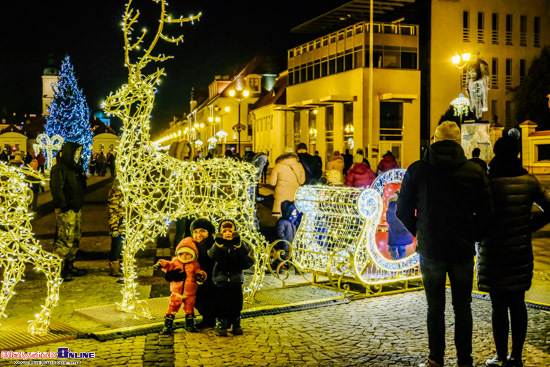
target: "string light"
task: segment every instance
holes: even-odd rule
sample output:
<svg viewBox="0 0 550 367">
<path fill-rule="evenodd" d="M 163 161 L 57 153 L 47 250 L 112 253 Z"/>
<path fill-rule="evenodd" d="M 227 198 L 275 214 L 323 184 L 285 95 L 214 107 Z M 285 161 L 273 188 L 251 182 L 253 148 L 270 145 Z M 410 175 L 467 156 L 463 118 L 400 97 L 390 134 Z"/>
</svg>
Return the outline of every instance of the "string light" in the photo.
<svg viewBox="0 0 550 367">
<path fill-rule="evenodd" d="M 127 3 L 122 25 L 125 45 L 125 64 L 129 71 L 128 82 L 105 100 L 103 107 L 107 113 L 121 118 L 123 125 L 116 168 L 116 172 L 123 198 L 127 234 L 123 241 L 123 253 L 122 268 L 124 276 L 122 299 L 116 308 L 144 317 L 152 317 L 144 301 L 138 298 L 135 254 L 158 236 L 167 232 L 168 223 L 184 216 L 204 216 L 216 224 L 223 219 L 232 218 L 236 223 L 242 240 L 252 248 L 255 261 L 255 272 L 251 281 L 244 289 L 245 300 L 251 301 L 263 280 L 265 264 L 268 258 L 266 240 L 254 227 L 256 169 L 252 164 L 228 159 L 215 159 L 196 162 L 185 162 L 159 152 L 155 149 L 159 142 L 151 143 L 149 129 L 150 114 L 153 108 L 156 87 L 164 69 L 148 74 L 142 72 L 149 62 L 159 62 L 167 60 L 172 56 L 151 56 L 158 39 L 177 44 L 181 37 L 175 38 L 162 35 L 164 23 L 178 23 L 191 22 L 200 18 L 200 14 L 187 18 L 167 18 L 165 14 L 166 1 L 156 0 L 160 5 L 160 20 L 155 37 L 142 55 L 133 63 L 129 54 L 143 42 L 142 36 L 132 45 L 129 40 L 132 27 L 139 17 L 139 12 L 131 9 L 132 0 Z"/>
<path fill-rule="evenodd" d="M 15 293 L 14 289 L 17 283 L 23 280 L 26 263 L 32 264 L 37 271 L 43 272 L 46 278 L 47 294 L 45 302 L 41 307 L 41 311 L 35 315 L 35 319 L 29 322 L 28 330 L 33 335 L 43 335 L 48 334 L 52 310 L 58 303 L 59 297 L 59 288 L 63 280 L 60 275 L 62 261 L 57 255 L 44 251 L 32 233 L 31 216 L 28 210 L 29 203 L 32 198 L 32 192 L 27 184 L 30 178 L 44 182 L 44 177 L 38 172 L 29 167 L 17 168 L 7 166 L 4 162 L 0 162 L 0 200 L 1 204 L 0 209 L 0 265 L 4 270 L 4 276 L 0 292 L 0 317 L 7 317 L 5 312 L 8 302 Z"/>
</svg>

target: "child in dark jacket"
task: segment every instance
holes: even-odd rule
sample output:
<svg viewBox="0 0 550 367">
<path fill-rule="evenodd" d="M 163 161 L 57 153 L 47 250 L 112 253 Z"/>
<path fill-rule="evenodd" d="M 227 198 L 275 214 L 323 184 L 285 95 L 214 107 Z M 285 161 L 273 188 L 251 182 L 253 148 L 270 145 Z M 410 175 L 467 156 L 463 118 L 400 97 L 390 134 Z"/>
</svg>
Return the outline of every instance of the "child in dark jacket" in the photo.
<svg viewBox="0 0 550 367">
<path fill-rule="evenodd" d="M 169 306 L 165 318 L 165 325 L 162 334 L 173 334 L 173 323 L 176 314 L 183 303 L 186 316 L 186 330 L 190 332 L 196 332 L 197 330 L 194 324 L 194 309 L 197 290 L 199 285 L 205 281 L 207 274 L 201 269 L 198 260 L 198 250 L 192 238 L 187 236 L 178 245 L 176 249 L 176 256 L 170 261 L 161 259 L 152 267 L 156 270 L 161 268 L 166 274 L 165 279 L 170 282 L 170 289 L 171 293 Z"/>
<path fill-rule="evenodd" d="M 243 305 L 243 298 L 242 287 L 244 280 L 243 270 L 249 268 L 253 262 L 249 257 L 250 248 L 245 244 L 241 242 L 240 237 L 232 220 L 227 219 L 220 222 L 219 231 L 215 238 L 215 245 L 210 248 L 208 255 L 215 263 L 213 271 L 213 280 L 217 287 L 218 307 L 215 332 L 220 336 L 227 336 L 227 329 L 232 326 L 231 334 L 235 335 L 242 335 L 243 331 L 240 324 L 240 315 Z"/>
<path fill-rule="evenodd" d="M 386 219 L 388 223 L 388 242 L 389 252 L 392 259 L 395 260 L 401 259 L 406 257 L 406 246 L 413 242 L 413 236 L 406 228 L 401 221 L 397 218 L 396 213 L 397 203 L 399 192 L 398 190 L 388 201 L 388 208 L 386 214 Z"/>
</svg>

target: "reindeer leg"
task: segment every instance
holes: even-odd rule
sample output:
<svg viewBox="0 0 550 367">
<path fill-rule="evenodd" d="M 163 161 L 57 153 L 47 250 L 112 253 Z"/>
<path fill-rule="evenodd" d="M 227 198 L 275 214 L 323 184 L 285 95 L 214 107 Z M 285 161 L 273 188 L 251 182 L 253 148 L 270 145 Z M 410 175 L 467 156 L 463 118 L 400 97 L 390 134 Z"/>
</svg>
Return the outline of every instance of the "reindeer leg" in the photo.
<svg viewBox="0 0 550 367">
<path fill-rule="evenodd" d="M 123 298 L 121 303 L 117 303 L 117 310 L 132 313 L 135 315 L 147 318 L 152 318 L 151 313 L 145 301 L 138 299 L 137 284 L 136 282 L 137 278 L 135 259 L 136 252 L 145 247 L 145 243 L 139 243 L 137 239 L 145 237 L 140 235 L 140 228 L 132 231 L 123 241 L 123 256 L 122 263 L 123 281 L 124 279 L 122 294 L 123 292 Z M 145 228 L 141 228 L 141 231 L 148 230 Z"/>
<path fill-rule="evenodd" d="M 15 293 L 13 291 L 16 285 L 21 279 L 24 273 L 25 265 L 24 261 L 21 259 L 12 260 L 11 256 L 17 257 L 17 254 L 12 253 L 7 255 L 7 259 L 3 260 L 1 264 L 4 269 L 4 273 L 1 290 L 0 297 L 0 317 L 7 317 L 5 310 L 8 303 L 11 298 Z"/>
<path fill-rule="evenodd" d="M 33 335 L 44 335 L 48 333 L 51 319 L 52 309 L 57 305 L 59 297 L 59 289 L 62 282 L 61 274 L 62 260 L 56 255 L 42 250 L 38 248 L 37 251 L 30 262 L 35 266 L 36 270 L 43 272 L 46 278 L 47 286 L 47 296 L 44 305 L 41 306 L 41 311 L 37 314 L 35 318 L 29 325 L 28 330 Z"/>
</svg>

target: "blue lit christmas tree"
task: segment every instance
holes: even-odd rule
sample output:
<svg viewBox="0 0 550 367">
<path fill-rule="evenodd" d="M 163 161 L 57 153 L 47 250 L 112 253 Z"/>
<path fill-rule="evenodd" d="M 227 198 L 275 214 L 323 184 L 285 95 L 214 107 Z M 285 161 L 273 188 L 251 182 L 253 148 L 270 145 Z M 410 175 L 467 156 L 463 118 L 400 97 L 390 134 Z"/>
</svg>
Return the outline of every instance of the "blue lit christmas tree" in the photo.
<svg viewBox="0 0 550 367">
<path fill-rule="evenodd" d="M 64 142 L 74 142 L 83 145 L 82 156 L 84 164 L 84 170 L 86 170 L 91 153 L 93 138 L 93 134 L 89 120 L 89 108 L 83 93 L 79 88 L 69 56 L 67 56 L 62 62 L 58 83 L 53 86 L 54 93 L 54 97 L 48 109 L 49 113 L 44 133 L 50 137 L 54 135 L 59 135 L 64 138 Z"/>
</svg>

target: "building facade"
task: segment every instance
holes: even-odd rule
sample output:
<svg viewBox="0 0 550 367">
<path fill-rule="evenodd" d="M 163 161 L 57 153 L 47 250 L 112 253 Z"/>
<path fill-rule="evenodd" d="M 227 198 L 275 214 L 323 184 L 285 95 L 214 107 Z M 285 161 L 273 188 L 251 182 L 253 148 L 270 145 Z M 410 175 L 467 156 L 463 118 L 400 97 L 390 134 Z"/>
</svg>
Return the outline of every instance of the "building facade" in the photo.
<svg viewBox="0 0 550 367">
<path fill-rule="evenodd" d="M 429 51 L 430 58 L 429 79 L 430 90 L 429 97 L 430 125 L 430 136 L 432 136 L 441 116 L 448 108 L 451 101 L 464 91 L 465 85 L 464 69 L 457 68 L 450 60 L 453 55 L 466 52 L 478 57 L 487 63 L 489 70 L 489 89 L 487 99 L 487 110 L 483 112 L 482 121 L 495 122 L 506 128 L 516 127 L 524 121 L 516 121 L 514 114 L 514 89 L 522 83 L 534 58 L 540 55 L 541 48 L 550 44 L 550 3 L 546 0 L 533 0 L 526 2 L 511 0 L 488 0 L 484 1 L 468 0 L 451 1 L 432 0 Z"/>
<path fill-rule="evenodd" d="M 418 159 L 420 150 L 420 72 L 418 68 L 418 26 L 377 22 L 373 24 L 373 52 L 372 95 L 370 91 L 369 44 L 369 23 L 361 22 L 330 33 L 288 50 L 289 85 L 287 89 L 287 109 L 294 109 L 293 116 L 288 123 L 293 136 L 292 149 L 300 142 L 308 144 L 311 155 L 316 149 L 325 162 L 336 151 L 363 149 L 375 164 L 386 151 L 391 151 L 402 166 L 406 166 Z"/>
</svg>

